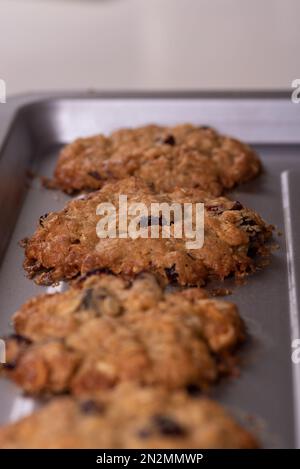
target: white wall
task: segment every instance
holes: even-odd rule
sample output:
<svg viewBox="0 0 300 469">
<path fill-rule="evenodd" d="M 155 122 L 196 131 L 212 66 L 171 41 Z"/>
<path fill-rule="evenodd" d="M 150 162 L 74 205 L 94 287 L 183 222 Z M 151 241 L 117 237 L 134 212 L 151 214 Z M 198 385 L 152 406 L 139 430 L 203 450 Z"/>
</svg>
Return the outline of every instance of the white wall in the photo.
<svg viewBox="0 0 300 469">
<path fill-rule="evenodd" d="M 86 0 L 0 0 L 0 78 L 6 80 L 8 94 L 31 91 L 61 89 L 226 89 L 289 88 L 292 80 L 300 76 L 300 0 Z"/>
</svg>

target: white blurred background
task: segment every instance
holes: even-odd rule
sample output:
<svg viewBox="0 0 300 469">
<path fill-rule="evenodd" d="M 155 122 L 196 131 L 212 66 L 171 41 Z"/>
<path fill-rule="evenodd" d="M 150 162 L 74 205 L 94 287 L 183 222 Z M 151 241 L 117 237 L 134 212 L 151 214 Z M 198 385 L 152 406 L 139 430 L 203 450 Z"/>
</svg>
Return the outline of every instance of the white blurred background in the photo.
<svg viewBox="0 0 300 469">
<path fill-rule="evenodd" d="M 108 90 L 179 90 L 198 89 L 203 90 L 290 89 L 292 79 L 300 77 L 300 0 L 77 0 L 0 0 L 0 78 L 6 81 L 8 94 L 46 90 L 85 90 L 89 89 Z"/>
</svg>

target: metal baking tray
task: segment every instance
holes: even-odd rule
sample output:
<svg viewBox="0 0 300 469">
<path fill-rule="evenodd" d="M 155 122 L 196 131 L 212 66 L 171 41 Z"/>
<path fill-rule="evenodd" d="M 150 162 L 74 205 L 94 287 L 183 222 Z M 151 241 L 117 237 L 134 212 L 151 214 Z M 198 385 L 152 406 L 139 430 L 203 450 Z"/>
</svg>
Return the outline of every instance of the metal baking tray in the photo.
<svg viewBox="0 0 300 469">
<path fill-rule="evenodd" d="M 292 340 L 300 338 L 299 322 L 300 222 L 298 215 L 300 196 L 300 105 L 292 104 L 289 94 L 202 94 L 100 95 L 95 93 L 72 95 L 62 93 L 55 96 L 51 94 L 15 97 L 0 106 L 0 255 L 1 262 L 0 281 L 1 308 L 0 315 L 0 337 L 11 331 L 10 319 L 13 312 L 29 297 L 54 288 L 39 287 L 25 277 L 22 267 L 23 251 L 18 246 L 19 240 L 33 233 L 40 215 L 63 207 L 68 197 L 62 194 L 42 188 L 37 179 L 28 182 L 28 169 L 45 176 L 51 175 L 60 146 L 78 137 L 102 132 L 107 133 L 120 127 L 154 123 L 171 125 L 182 122 L 211 125 L 220 131 L 241 138 L 254 146 L 262 158 L 265 170 L 258 179 L 245 185 L 229 195 L 256 209 L 268 221 L 274 224 L 284 234 L 277 239 L 280 249 L 275 252 L 268 267 L 250 277 L 245 285 L 235 286 L 229 300 L 237 303 L 248 328 L 250 339 L 241 352 L 242 362 L 240 377 L 225 380 L 212 390 L 212 395 L 227 406 L 244 422 L 252 423 L 265 448 L 300 447 L 300 366 L 292 363 Z M 14 420 L 32 411 L 36 404 L 13 385 L 2 379 L 0 383 L 0 423 Z"/>
</svg>

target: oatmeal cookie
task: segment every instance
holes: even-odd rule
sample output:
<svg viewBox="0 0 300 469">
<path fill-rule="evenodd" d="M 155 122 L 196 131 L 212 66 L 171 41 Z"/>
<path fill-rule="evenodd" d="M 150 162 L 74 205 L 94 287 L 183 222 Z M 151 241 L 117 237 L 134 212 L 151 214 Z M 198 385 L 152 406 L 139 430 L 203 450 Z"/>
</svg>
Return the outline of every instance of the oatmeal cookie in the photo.
<svg viewBox="0 0 300 469">
<path fill-rule="evenodd" d="M 76 400 L 70 397 L 56 398 L 34 413 L 18 422 L 0 428 L 0 449 L 33 449 L 45 448 L 49 449 L 88 448 L 119 448 L 124 449 L 159 448 L 254 448 L 258 446 L 256 438 L 239 425 L 229 413 L 216 402 L 200 396 L 193 397 L 182 391 L 170 393 L 162 388 L 142 388 L 129 385 L 121 385 L 109 393 L 104 392 L 88 400 Z"/>
<path fill-rule="evenodd" d="M 210 275 L 222 279 L 232 274 L 238 277 L 244 276 L 256 268 L 255 254 L 265 254 L 268 250 L 265 245 L 272 233 L 272 227 L 268 226 L 256 212 L 224 197 L 212 198 L 199 189 L 188 190 L 176 189 L 172 193 L 158 194 L 144 182 L 135 178 L 130 178 L 114 183 L 107 183 L 102 189 L 82 198 L 70 201 L 62 212 L 53 212 L 41 218 L 39 227 L 31 238 L 24 240 L 25 252 L 24 267 L 29 277 L 34 279 L 38 284 L 48 285 L 61 280 L 70 280 L 78 275 L 97 268 L 107 268 L 115 273 L 132 277 L 141 272 L 146 271 L 152 272 L 165 282 L 201 286 Z M 142 202 L 150 209 L 150 203 L 197 203 L 201 202 L 205 204 L 204 245 L 196 249 L 187 249 L 187 237 L 153 238 L 98 238 L 95 228 L 101 217 L 95 213 L 99 203 L 110 203 L 118 209 L 119 197 L 122 193 L 128 196 L 128 204 L 135 202 Z M 141 215 L 140 223 L 148 225 L 149 229 L 154 225 L 164 225 L 163 219 L 154 220 L 149 216 L 145 221 Z M 168 222 L 172 229 L 172 219 Z"/>
<path fill-rule="evenodd" d="M 186 188 L 200 188 L 215 196 L 220 195 L 224 189 L 229 189 L 237 184 L 245 182 L 253 178 L 259 173 L 261 165 L 256 153 L 247 145 L 232 138 L 220 135 L 210 127 L 198 127 L 186 124 L 173 127 L 161 127 L 153 125 L 132 129 L 123 129 L 113 133 L 110 137 L 99 135 L 93 137 L 81 138 L 63 148 L 60 154 L 55 171 L 54 185 L 68 193 L 85 190 L 95 190 L 101 188 L 106 180 L 118 180 L 131 176 L 141 177 L 148 183 L 152 184 L 156 191 L 168 192 L 173 190 L 176 186 Z"/>
<path fill-rule="evenodd" d="M 195 288 L 173 292 L 164 291 L 153 276 L 145 274 L 131 282 L 112 275 L 98 273 L 79 280 L 67 292 L 39 296 L 28 301 L 14 316 L 15 334 L 6 340 L 7 362 L 4 366 L 4 373 L 31 395 L 69 392 L 78 396 L 88 396 L 100 389 L 112 388 L 120 382 L 137 382 L 144 385 L 162 385 L 170 389 L 183 388 L 191 386 L 205 388 L 216 381 L 222 375 L 235 371 L 235 349 L 245 336 L 243 323 L 234 304 L 207 298 L 205 291 Z"/>
</svg>

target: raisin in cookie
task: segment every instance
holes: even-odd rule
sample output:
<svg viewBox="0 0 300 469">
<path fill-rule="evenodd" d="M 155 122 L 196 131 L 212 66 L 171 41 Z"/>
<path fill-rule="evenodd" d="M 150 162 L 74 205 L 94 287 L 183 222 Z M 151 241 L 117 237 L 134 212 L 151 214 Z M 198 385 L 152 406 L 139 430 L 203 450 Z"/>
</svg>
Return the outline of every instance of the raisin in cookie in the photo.
<svg viewBox="0 0 300 469">
<path fill-rule="evenodd" d="M 244 338 L 244 327 L 236 308 L 232 303 L 206 298 L 205 292 L 196 288 L 174 292 L 164 292 L 153 276 L 146 273 L 132 282 L 107 274 L 90 275 L 75 283 L 67 292 L 40 296 L 29 300 L 14 316 L 15 334 L 6 340 L 7 361 L 3 371 L 27 392 L 33 394 L 70 392 L 78 396 L 89 395 L 100 389 L 110 388 L 121 382 L 134 381 L 146 385 L 163 385 L 170 389 L 194 385 L 205 388 L 223 374 L 232 372 L 235 365 L 235 349 Z"/>
<path fill-rule="evenodd" d="M 70 193 L 83 190 L 95 190 L 101 188 L 106 180 L 118 180 L 132 175 L 138 177 L 143 178 L 146 182 L 151 183 L 156 190 L 165 192 L 173 190 L 176 186 L 186 188 L 200 188 L 216 196 L 220 195 L 224 189 L 230 189 L 235 185 L 250 180 L 258 174 L 261 167 L 260 162 L 256 154 L 249 146 L 234 139 L 220 135 L 213 129 L 206 127 L 197 127 L 190 125 L 181 125 L 169 128 L 151 125 L 140 128 L 119 130 L 108 137 L 101 135 L 79 139 L 64 148 L 60 154 L 55 172 L 54 186 Z"/>
<path fill-rule="evenodd" d="M 109 393 L 105 392 L 87 400 L 76 400 L 69 397 L 56 398 L 39 410 L 18 422 L 0 428 L 0 449 L 17 449 L 46 448 L 50 449 L 87 448 L 119 448 L 123 449 L 160 448 L 254 448 L 258 445 L 256 439 L 236 422 L 229 413 L 217 403 L 201 396 L 192 397 L 181 391 L 170 393 L 161 388 L 141 388 L 129 385 L 121 385 Z"/>
<path fill-rule="evenodd" d="M 265 243 L 271 237 L 272 227 L 268 226 L 256 212 L 224 197 L 212 199 L 204 192 L 198 189 L 189 190 L 177 189 L 173 193 L 158 194 L 144 182 L 135 178 L 129 178 L 115 183 L 107 183 L 102 189 L 82 198 L 70 201 L 62 212 L 54 212 L 41 218 L 39 227 L 31 238 L 24 240 L 25 252 L 24 267 L 30 278 L 34 278 L 36 283 L 48 285 L 64 279 L 68 280 L 96 268 L 107 268 L 115 273 L 132 277 L 141 272 L 148 271 L 160 277 L 162 281 L 187 285 L 203 285 L 209 275 L 222 279 L 232 274 L 237 277 L 245 275 L 255 269 L 254 255 L 266 253 Z M 186 237 L 155 238 L 109 237 L 100 239 L 96 232 L 96 227 L 101 217 L 95 213 L 100 203 L 109 203 L 116 207 L 118 216 L 119 195 L 127 195 L 128 204 L 143 202 L 149 210 L 152 203 L 180 203 L 205 203 L 204 238 L 204 246 L 196 249 L 188 249 Z M 150 229 L 154 224 L 163 225 L 162 219 L 154 220 L 150 217 L 145 220 Z M 141 215 L 141 224 L 146 222 Z M 119 228 L 117 215 L 117 233 Z"/>
</svg>

